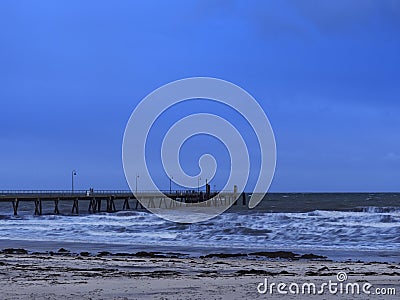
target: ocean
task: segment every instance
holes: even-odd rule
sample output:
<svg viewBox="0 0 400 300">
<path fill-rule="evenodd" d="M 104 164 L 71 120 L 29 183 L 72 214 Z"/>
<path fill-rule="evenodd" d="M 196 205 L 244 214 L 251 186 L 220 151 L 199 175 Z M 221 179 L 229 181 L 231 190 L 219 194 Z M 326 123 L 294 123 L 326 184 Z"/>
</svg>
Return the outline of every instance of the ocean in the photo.
<svg viewBox="0 0 400 300">
<path fill-rule="evenodd" d="M 180 224 L 167 221 L 143 210 L 120 211 L 113 213 L 106 213 L 70 215 L 71 203 L 60 203 L 61 215 L 51 215 L 52 203 L 44 203 L 44 216 L 34 216 L 34 203 L 20 203 L 19 216 L 13 216 L 11 203 L 0 203 L 0 248 L 19 247 L 35 250 L 55 250 L 59 247 L 65 246 L 77 251 L 107 251 L 130 252 L 135 250 L 158 251 L 177 251 L 181 253 L 197 254 L 223 252 L 241 252 L 287 250 L 303 253 L 321 254 L 337 260 L 350 260 L 387 261 L 400 262 L 400 194 L 394 193 L 271 193 L 254 209 L 250 210 L 241 205 L 234 206 L 226 212 L 208 221 L 192 224 Z"/>
</svg>

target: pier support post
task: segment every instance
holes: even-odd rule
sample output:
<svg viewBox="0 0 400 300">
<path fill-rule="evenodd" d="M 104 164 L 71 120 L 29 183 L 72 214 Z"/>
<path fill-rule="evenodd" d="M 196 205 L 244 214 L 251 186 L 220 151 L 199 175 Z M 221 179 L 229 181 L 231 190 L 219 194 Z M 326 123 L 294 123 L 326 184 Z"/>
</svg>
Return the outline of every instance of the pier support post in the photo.
<svg viewBox="0 0 400 300">
<path fill-rule="evenodd" d="M 78 199 L 74 199 L 73 201 L 75 202 L 73 202 L 72 213 L 76 212 L 74 213 L 79 214 L 79 212 Z"/>
<path fill-rule="evenodd" d="M 130 207 L 129 202 L 130 197 L 126 197 L 128 198 L 125 198 L 123 206 L 123 210 L 128 209 L 129 211 Z"/>
<path fill-rule="evenodd" d="M 96 213 L 97 203 L 96 199 L 94 198 L 93 197 L 90 201 L 88 211 L 94 213 Z"/>
<path fill-rule="evenodd" d="M 13 206 L 14 216 L 17 216 L 17 212 L 19 203 L 19 201 L 17 197 L 12 203 Z"/>
<path fill-rule="evenodd" d="M 135 209 L 138 209 L 139 204 L 140 206 L 140 208 L 143 209 L 144 208 L 140 201 L 135 197 L 136 203 Z"/>
<path fill-rule="evenodd" d="M 101 210 L 101 199 L 97 199 L 96 202 L 97 206 L 97 210 L 95 211 L 100 212 Z"/>
<path fill-rule="evenodd" d="M 54 206 L 55 204 L 54 209 L 54 214 L 58 215 L 59 213 L 58 202 L 59 204 L 59 199 L 55 199 L 54 202 Z"/>
<path fill-rule="evenodd" d="M 40 198 L 36 198 L 38 199 L 35 199 L 35 213 L 33 214 L 38 215 L 42 215 L 42 202 Z"/>
<path fill-rule="evenodd" d="M 116 211 L 115 206 L 113 199 L 113 197 L 109 197 L 109 199 L 107 199 L 107 212 L 112 212 Z"/>
</svg>

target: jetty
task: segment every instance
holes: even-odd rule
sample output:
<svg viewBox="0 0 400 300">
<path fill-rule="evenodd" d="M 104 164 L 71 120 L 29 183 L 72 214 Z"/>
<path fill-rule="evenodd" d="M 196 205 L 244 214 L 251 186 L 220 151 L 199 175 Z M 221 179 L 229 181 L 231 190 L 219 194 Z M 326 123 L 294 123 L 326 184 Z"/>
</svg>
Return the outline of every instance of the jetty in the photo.
<svg viewBox="0 0 400 300">
<path fill-rule="evenodd" d="M 44 205 L 52 205 L 52 214 L 56 215 L 60 214 L 60 203 L 70 205 L 71 210 L 71 214 L 78 214 L 83 211 L 87 213 L 110 212 L 116 212 L 116 202 L 122 203 L 122 210 L 140 209 L 146 210 L 142 203 L 147 203 L 147 207 L 171 208 L 188 203 L 197 203 L 200 205 L 204 204 L 216 206 L 229 204 L 236 205 L 246 205 L 246 194 L 243 192 L 240 199 L 236 200 L 237 196 L 233 193 L 210 192 L 206 193 L 191 190 L 169 191 L 162 192 L 165 197 L 159 197 L 160 193 L 150 192 L 146 192 L 134 193 L 140 196 L 140 202 L 136 197 L 132 191 L 120 190 L 86 190 L 68 191 L 62 190 L 0 190 L 0 203 L 8 203 L 12 204 L 13 214 L 17 216 L 21 201 L 32 203 L 32 208 L 35 215 L 42 215 Z M 210 199 L 213 199 L 212 203 L 205 202 Z"/>
</svg>

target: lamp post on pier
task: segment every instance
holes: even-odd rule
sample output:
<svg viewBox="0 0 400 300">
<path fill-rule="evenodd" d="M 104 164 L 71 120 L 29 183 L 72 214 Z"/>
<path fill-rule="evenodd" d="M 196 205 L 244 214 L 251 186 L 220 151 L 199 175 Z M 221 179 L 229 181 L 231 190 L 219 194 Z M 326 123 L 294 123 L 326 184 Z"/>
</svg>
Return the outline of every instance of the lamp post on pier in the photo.
<svg viewBox="0 0 400 300">
<path fill-rule="evenodd" d="M 199 193 L 200 185 L 201 177 L 198 177 L 198 195 Z"/>
<path fill-rule="evenodd" d="M 138 188 L 138 182 L 139 176 L 137 173 L 135 180 L 136 185 L 135 186 L 135 194 L 137 194 Z"/>
<path fill-rule="evenodd" d="M 74 176 L 78 175 L 77 174 L 76 170 L 73 170 L 71 175 L 72 183 L 72 193 L 74 193 Z"/>
<path fill-rule="evenodd" d="M 173 176 L 169 176 L 169 184 L 170 182 L 169 186 L 170 194 L 172 193 L 172 182 Z"/>
</svg>

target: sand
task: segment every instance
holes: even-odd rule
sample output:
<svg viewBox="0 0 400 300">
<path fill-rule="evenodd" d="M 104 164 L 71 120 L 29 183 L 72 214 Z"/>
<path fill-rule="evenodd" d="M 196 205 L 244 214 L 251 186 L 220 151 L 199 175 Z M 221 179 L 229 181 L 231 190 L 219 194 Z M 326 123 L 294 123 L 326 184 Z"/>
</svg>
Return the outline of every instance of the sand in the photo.
<svg viewBox="0 0 400 300">
<path fill-rule="evenodd" d="M 322 259 L 263 259 L 259 257 L 252 258 L 239 256 L 235 257 L 181 257 L 172 253 L 164 255 L 147 253 L 111 255 L 107 253 L 95 256 L 85 253 L 78 255 L 71 254 L 67 251 L 52 253 L 27 253 L 23 251 L 3 251 L 0 258 L 1 299 L 242 299 L 358 299 L 400 299 L 400 265 L 393 263 L 334 262 Z M 360 294 L 352 296 L 344 294 L 330 294 L 327 289 L 324 295 L 294 294 L 279 295 L 275 289 L 273 294 L 260 294 L 257 290 L 257 286 L 266 279 L 271 283 L 296 283 L 313 282 L 317 285 L 330 280 L 337 283 L 337 272 L 347 272 L 347 282 L 363 284 L 368 282 L 373 286 L 370 290 L 373 294 L 376 288 L 395 288 L 397 296 L 384 296 Z"/>
</svg>

